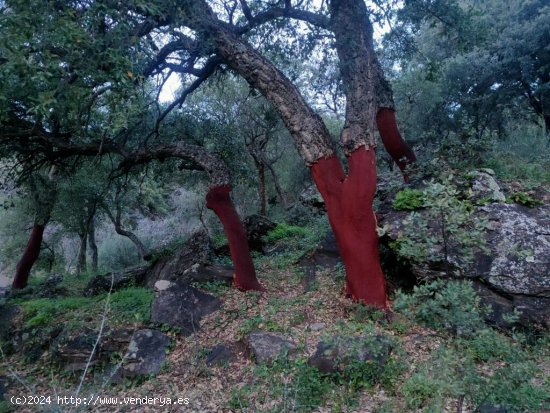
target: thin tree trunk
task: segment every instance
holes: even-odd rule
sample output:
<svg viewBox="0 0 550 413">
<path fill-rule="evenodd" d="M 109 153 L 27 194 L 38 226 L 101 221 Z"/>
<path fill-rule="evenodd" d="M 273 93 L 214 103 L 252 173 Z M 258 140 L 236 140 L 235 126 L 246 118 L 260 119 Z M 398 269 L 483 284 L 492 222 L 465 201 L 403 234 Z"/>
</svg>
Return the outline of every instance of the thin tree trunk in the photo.
<svg viewBox="0 0 550 413">
<path fill-rule="evenodd" d="M 212 209 L 221 221 L 228 241 L 230 252 L 234 266 L 235 271 L 234 278 L 234 286 L 245 291 L 252 290 L 263 291 L 265 290 L 258 281 L 256 277 L 255 270 L 248 246 L 246 231 L 235 209 L 230 196 L 231 188 L 229 185 L 211 187 L 206 196 L 206 202 L 207 208 Z"/>
<path fill-rule="evenodd" d="M 265 159 L 265 164 L 266 166 L 269 170 L 272 177 L 275 188 L 276 191 L 282 203 L 285 210 L 289 208 L 288 200 L 287 199 L 283 191 L 278 177 L 271 163 L 266 160 Z"/>
<path fill-rule="evenodd" d="M 98 269 L 98 248 L 96 243 L 95 234 L 95 225 L 94 218 L 92 218 L 88 229 L 88 244 L 91 251 L 91 261 L 92 259 L 91 266 L 92 272 L 97 273 Z"/>
<path fill-rule="evenodd" d="M 265 167 L 263 163 L 259 162 L 256 164 L 258 171 L 258 177 L 259 181 L 258 185 L 259 203 L 259 211 L 260 215 L 265 216 L 267 207 L 266 194 L 266 186 L 265 171 Z"/>
<path fill-rule="evenodd" d="M 127 237 L 136 247 L 139 255 L 142 260 L 147 254 L 147 250 L 144 245 L 138 237 L 132 232 L 123 228 L 121 222 L 121 213 L 120 208 L 117 207 L 117 214 L 115 219 L 110 210 L 107 206 L 103 206 L 103 208 L 112 222 L 115 228 L 115 231 L 120 235 Z"/>
<path fill-rule="evenodd" d="M 76 270 L 76 275 L 79 276 L 83 273 L 81 272 L 87 270 L 87 233 L 83 232 L 79 234 L 80 245 L 79 249 L 77 265 Z"/>
<path fill-rule="evenodd" d="M 28 279 L 32 268 L 39 256 L 45 226 L 36 224 L 33 227 L 29 240 L 22 256 L 16 267 L 16 271 L 12 286 L 13 289 L 18 289 L 25 288 L 28 283 Z"/>
</svg>

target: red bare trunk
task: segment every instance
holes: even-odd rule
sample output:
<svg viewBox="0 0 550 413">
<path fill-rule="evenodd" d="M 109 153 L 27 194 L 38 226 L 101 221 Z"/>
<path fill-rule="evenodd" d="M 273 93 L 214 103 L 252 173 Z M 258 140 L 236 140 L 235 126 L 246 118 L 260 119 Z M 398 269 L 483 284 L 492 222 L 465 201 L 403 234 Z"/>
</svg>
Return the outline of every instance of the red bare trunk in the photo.
<svg viewBox="0 0 550 413">
<path fill-rule="evenodd" d="M 29 275 L 32 268 L 39 256 L 45 227 L 42 225 L 34 224 L 28 243 L 22 256 L 16 267 L 16 271 L 12 286 L 13 289 L 21 289 L 27 286 Z"/>
<path fill-rule="evenodd" d="M 397 127 L 395 112 L 393 109 L 387 108 L 381 108 L 376 115 L 376 120 L 378 129 L 383 143 L 387 151 L 402 171 L 404 171 L 406 167 L 416 161 L 416 157 L 411 148 L 401 136 Z M 407 175 L 403 175 L 406 181 L 408 179 Z"/>
<path fill-rule="evenodd" d="M 250 253 L 245 229 L 235 209 L 230 197 L 231 187 L 227 185 L 211 187 L 206 196 L 206 202 L 207 208 L 212 209 L 221 221 L 228 240 L 231 256 L 235 271 L 234 278 L 234 285 L 238 288 L 244 291 L 252 290 L 265 291 L 264 287 L 257 281 L 254 265 Z"/>
<path fill-rule="evenodd" d="M 345 176 L 341 163 L 335 155 L 323 158 L 311 166 L 312 175 L 319 190 L 325 201 L 328 215 L 346 270 L 346 294 L 357 300 L 381 308 L 387 308 L 386 290 L 384 277 L 380 264 L 378 250 L 378 238 L 376 230 L 376 220 L 372 207 L 376 186 L 376 172 L 375 153 L 373 149 L 367 150 L 364 146 L 355 150 L 348 156 L 349 168 L 349 175 Z"/>
</svg>

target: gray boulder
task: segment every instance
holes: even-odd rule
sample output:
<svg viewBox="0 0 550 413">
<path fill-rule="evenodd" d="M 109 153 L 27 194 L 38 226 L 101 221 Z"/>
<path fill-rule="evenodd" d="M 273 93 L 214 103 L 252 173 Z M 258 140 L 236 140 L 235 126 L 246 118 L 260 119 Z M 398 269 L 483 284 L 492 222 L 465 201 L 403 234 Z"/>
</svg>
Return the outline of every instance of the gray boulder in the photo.
<svg viewBox="0 0 550 413">
<path fill-rule="evenodd" d="M 126 377 L 146 376 L 155 375 L 159 373 L 166 359 L 166 351 L 170 343 L 169 337 L 159 331 L 150 329 L 137 330 L 133 335 L 128 347 L 121 370 L 121 376 Z"/>
<path fill-rule="evenodd" d="M 487 251 L 477 251 L 473 260 L 464 260 L 460 249 L 451 243 L 447 251 L 449 264 L 448 268 L 439 261 L 409 262 L 410 268 L 417 279 L 428 279 L 444 278 L 450 275 L 470 279 L 479 284 L 481 289 L 488 290 L 500 297 L 495 300 L 486 300 L 490 304 L 500 305 L 497 312 L 509 307 L 519 310 L 522 314 L 521 319 L 522 323 L 535 323 L 550 327 L 550 206 L 545 205 L 534 208 L 530 208 L 516 204 L 494 203 L 476 207 L 473 216 L 477 219 L 487 221 L 486 229 L 482 235 L 485 239 Z M 411 212 L 388 210 L 379 216 L 379 226 L 386 226 L 387 231 L 381 242 L 387 246 L 402 235 L 404 223 Z M 435 238 L 440 235 L 435 232 L 441 230 L 435 225 L 430 228 Z M 425 214 L 425 210 L 416 210 L 415 214 Z M 486 292 L 481 298 L 492 296 Z"/>
<path fill-rule="evenodd" d="M 366 363 L 370 362 L 375 363 L 378 367 L 382 367 L 386 362 L 391 351 L 391 346 L 388 340 L 382 336 L 362 337 L 344 337 L 334 336 L 324 341 L 320 341 L 317 346 L 316 351 L 307 362 L 323 373 L 327 373 L 344 372 L 350 365 L 358 363 Z"/>
<path fill-rule="evenodd" d="M 494 202 L 505 202 L 506 197 L 494 177 L 494 171 L 485 168 L 472 172 L 472 184 L 470 193 L 471 195 L 471 199 L 475 201 L 480 201 L 482 200 Z"/>
<path fill-rule="evenodd" d="M 146 258 L 153 261 L 151 267 L 144 273 L 144 284 L 149 287 L 153 287 L 157 281 L 161 280 L 176 281 L 189 281 L 190 279 L 188 275 L 189 271 L 195 266 L 199 265 L 207 260 L 211 252 L 210 242 L 208 236 L 205 232 L 198 232 L 192 236 L 182 245 L 174 251 L 154 254 Z M 156 260 L 152 258 L 156 255 Z"/>
<path fill-rule="evenodd" d="M 211 367 L 212 366 L 222 366 L 237 361 L 237 355 L 234 346 L 225 344 L 219 344 L 210 349 L 206 359 L 206 365 Z"/>
<path fill-rule="evenodd" d="M 296 345 L 291 341 L 281 334 L 262 332 L 256 332 L 250 334 L 246 339 L 246 344 L 255 361 L 258 363 L 263 363 L 270 364 L 276 359 L 284 355 L 293 356 L 296 352 Z"/>
<path fill-rule="evenodd" d="M 151 310 L 151 319 L 152 321 L 180 328 L 183 335 L 190 335 L 200 329 L 200 324 L 201 318 L 218 310 L 221 306 L 221 301 L 217 298 L 211 295 L 205 293 L 187 284 L 180 282 L 172 282 L 164 280 L 156 281 L 155 288 L 155 296 Z"/>
<path fill-rule="evenodd" d="M 63 366 L 66 371 L 74 372 L 77 371 L 83 371 L 89 362 L 91 367 L 101 362 L 100 357 L 100 348 L 97 346 L 91 361 L 90 357 L 97 339 L 97 335 L 90 331 L 85 334 L 82 334 L 75 337 L 69 338 L 62 337 L 54 348 L 55 359 Z"/>
<path fill-rule="evenodd" d="M 152 263 L 149 268 L 145 268 L 142 274 L 134 278 L 139 282 L 149 287 L 153 287 L 157 281 L 161 280 L 185 282 L 185 283 L 196 282 L 200 282 L 221 281 L 229 284 L 232 283 L 234 271 L 232 267 L 213 264 L 209 260 L 213 253 L 208 236 L 205 232 L 199 232 L 192 236 L 182 245 L 174 251 L 162 254 L 153 261 L 152 256 L 148 257 Z"/>
</svg>

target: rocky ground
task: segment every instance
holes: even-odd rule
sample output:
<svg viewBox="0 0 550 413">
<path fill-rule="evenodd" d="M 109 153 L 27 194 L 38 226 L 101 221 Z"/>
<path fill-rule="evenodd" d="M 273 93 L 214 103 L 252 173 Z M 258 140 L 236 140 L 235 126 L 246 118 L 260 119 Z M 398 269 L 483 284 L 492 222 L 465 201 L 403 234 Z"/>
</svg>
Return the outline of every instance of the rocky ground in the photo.
<svg viewBox="0 0 550 413">
<path fill-rule="evenodd" d="M 0 338 L 3 342 L 0 369 L 0 412 L 13 410 L 7 400 L 14 396 L 76 396 L 95 401 L 95 405 L 60 406 L 56 403 L 18 407 L 15 411 L 184 412 L 458 412 L 498 413 L 522 411 L 549 412 L 550 363 L 546 305 L 548 289 L 548 276 L 539 272 L 547 267 L 547 205 L 532 209 L 503 202 L 498 185 L 483 175 L 488 183 L 476 191 L 490 191 L 481 204 L 468 209 L 489 215 L 487 258 L 464 263 L 456 249 L 447 251 L 453 266 L 442 271 L 439 261 L 429 259 L 423 264 L 392 257 L 391 244 L 403 236 L 399 226 L 412 211 L 392 210 L 392 199 L 379 205 L 380 223 L 385 224 L 385 271 L 389 275 L 394 311 L 384 313 L 350 301 L 342 295 L 344 272 L 332 237 L 289 237 L 267 246 L 261 239 L 273 226 L 259 218 L 250 220 L 258 276 L 268 292 L 245 294 L 230 287 L 232 269 L 224 265 L 224 246 L 212 247 L 203 233 L 196 234 L 184 246 L 168 247 L 151 255 L 150 264 L 118 274 L 98 275 L 85 280 L 55 275 L 34 282 L 29 288 L 0 300 Z M 423 295 L 401 279 L 419 279 L 427 274 L 446 280 L 435 294 Z M 123 398 L 159 398 L 155 404 L 127 405 Z M 160 406 L 168 397 L 185 399 L 181 406 Z M 395 290 L 398 285 L 413 292 L 413 302 Z M 513 231 L 514 225 L 533 227 L 534 237 L 526 231 Z M 508 319 L 515 309 L 526 309 L 524 316 Z M 507 257 L 514 265 L 502 266 L 500 257 Z M 523 283 L 503 282 L 513 277 L 522 277 Z M 450 279 L 468 280 L 464 287 Z"/>
</svg>

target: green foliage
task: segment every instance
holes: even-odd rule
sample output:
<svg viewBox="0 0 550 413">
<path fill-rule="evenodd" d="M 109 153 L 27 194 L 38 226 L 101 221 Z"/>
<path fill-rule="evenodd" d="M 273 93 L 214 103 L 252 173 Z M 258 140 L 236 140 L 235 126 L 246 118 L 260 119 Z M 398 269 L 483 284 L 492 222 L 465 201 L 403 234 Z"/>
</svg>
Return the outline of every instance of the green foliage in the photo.
<svg viewBox="0 0 550 413">
<path fill-rule="evenodd" d="M 357 323 L 376 322 L 382 320 L 384 317 L 384 313 L 379 309 L 375 307 L 367 305 L 361 302 L 357 302 L 352 304 L 351 315 L 351 320 Z"/>
<path fill-rule="evenodd" d="M 230 398 L 228 402 L 228 408 L 236 410 L 239 409 L 247 409 L 250 405 L 249 399 L 248 397 L 251 391 L 250 386 L 246 385 L 231 389 L 231 394 Z"/>
<path fill-rule="evenodd" d="M 492 150 L 484 160 L 484 166 L 493 169 L 497 177 L 504 180 L 520 181 L 525 189 L 530 189 L 550 182 L 550 147 L 546 144 L 548 137 L 541 133 L 540 128 L 533 125 L 524 125 L 518 121 L 509 126 L 508 139 L 504 140 L 499 140 L 494 143 Z"/>
<path fill-rule="evenodd" d="M 25 320 L 25 325 L 28 327 L 35 327 L 49 325 L 57 321 L 58 317 L 65 314 L 70 311 L 85 309 L 94 305 L 95 301 L 93 298 L 79 297 L 60 297 L 62 298 L 53 299 L 45 298 L 22 301 L 20 304 L 23 309 Z"/>
<path fill-rule="evenodd" d="M 150 309 L 154 294 L 152 290 L 148 288 L 136 287 L 132 287 L 113 292 L 111 295 L 110 303 L 113 314 L 118 320 L 134 320 L 141 323 L 150 319 Z"/>
<path fill-rule="evenodd" d="M 270 411 L 287 411 L 288 407 L 293 406 L 293 410 L 297 412 L 309 412 L 324 404 L 328 397 L 336 391 L 336 382 L 329 376 L 321 374 L 317 369 L 309 365 L 305 359 L 290 360 L 286 357 L 282 356 L 270 365 L 261 365 L 256 367 L 254 372 L 255 378 L 257 383 L 269 383 L 269 394 L 261 396 L 261 402 L 269 401 L 275 398 L 282 399 L 282 403 Z"/>
<path fill-rule="evenodd" d="M 448 331 L 460 336 L 470 336 L 474 334 L 484 326 L 483 317 L 487 310 L 481 306 L 480 301 L 470 282 L 447 280 L 438 280 L 431 283 L 415 286 L 412 294 L 398 293 L 394 304 L 394 308 L 408 317 L 420 323 L 432 328 Z"/>
<path fill-rule="evenodd" d="M 215 234 L 212 238 L 212 243 L 215 248 L 221 247 L 228 244 L 228 241 L 226 236 L 225 233 L 217 233 L 219 234 Z"/>
<path fill-rule="evenodd" d="M 540 200 L 534 198 L 528 194 L 523 192 L 516 192 L 509 196 L 510 201 L 526 206 L 532 208 L 536 206 L 543 205 L 544 203 Z"/>
<path fill-rule="evenodd" d="M 547 396 L 546 391 L 540 386 L 533 384 L 532 378 L 538 374 L 538 370 L 533 363 L 525 358 L 525 354 L 520 351 L 518 355 L 514 355 L 514 363 L 502 363 L 478 364 L 468 348 L 468 341 L 462 342 L 458 341 L 442 347 L 434 351 L 428 361 L 420 366 L 417 370 L 403 385 L 402 392 L 408 408 L 419 409 L 424 412 L 436 412 L 443 411 L 445 406 L 449 401 L 461 398 L 477 407 L 483 404 L 502 405 L 510 412 L 535 411 L 542 408 Z M 508 348 L 499 348 L 505 351 L 501 355 L 498 348 L 491 351 L 495 359 L 505 360 L 510 356 Z"/>
<path fill-rule="evenodd" d="M 13 411 L 13 409 L 7 401 L 1 401 L 0 404 L 0 413 L 8 413 Z"/>
<path fill-rule="evenodd" d="M 238 330 L 239 336 L 243 337 L 255 331 L 281 331 L 281 326 L 276 322 L 270 319 L 267 319 L 260 315 L 258 315 L 247 319 L 239 326 Z"/>
<path fill-rule="evenodd" d="M 292 402 L 296 404 L 298 411 L 310 411 L 321 405 L 325 401 L 327 394 L 331 387 L 331 383 L 323 377 L 315 367 L 310 366 L 304 361 L 298 361 L 295 365 L 295 373 L 292 380 L 291 385 L 294 390 L 294 394 L 295 400 Z"/>
<path fill-rule="evenodd" d="M 86 297 L 72 296 L 66 297 L 33 299 L 29 300 L 21 299 L 17 300 L 23 310 L 25 327 L 42 327 L 54 325 L 63 319 L 71 323 L 72 327 L 77 327 L 84 318 L 91 316 L 99 316 L 103 311 L 106 295 L 94 297 Z M 149 319 L 150 315 L 150 308 L 154 292 L 146 288 L 132 287 L 111 293 L 110 301 L 110 315 L 115 321 L 120 322 L 136 321 L 140 323 Z"/>
<path fill-rule="evenodd" d="M 305 238 L 309 233 L 308 228 L 282 223 L 279 224 L 264 237 L 265 242 L 270 243 L 275 243 L 279 241 L 287 241 L 292 238 Z"/>
<path fill-rule="evenodd" d="M 424 200 L 424 194 L 421 190 L 415 189 L 406 188 L 401 191 L 397 193 L 395 197 L 392 205 L 395 210 L 414 210 L 419 208 L 423 206 Z"/>
<path fill-rule="evenodd" d="M 442 183 L 430 181 L 422 192 L 424 210 L 420 212 L 412 211 L 404 222 L 404 231 L 396 241 L 391 244 L 399 256 L 419 262 L 428 260 L 448 264 L 448 253 L 451 248 L 460 251 L 459 259 L 466 263 L 472 261 L 476 250 L 483 250 L 485 246 L 485 240 L 483 234 L 486 225 L 484 221 L 474 218 L 472 212 L 473 206 L 470 201 L 461 199 L 459 191 L 451 182 L 452 176 L 448 176 Z"/>
<path fill-rule="evenodd" d="M 464 343 L 468 356 L 477 362 L 493 362 L 497 361 L 510 362 L 520 361 L 526 357 L 524 352 L 518 344 L 514 345 L 510 339 L 497 331 L 490 329 L 483 329 Z"/>
</svg>

